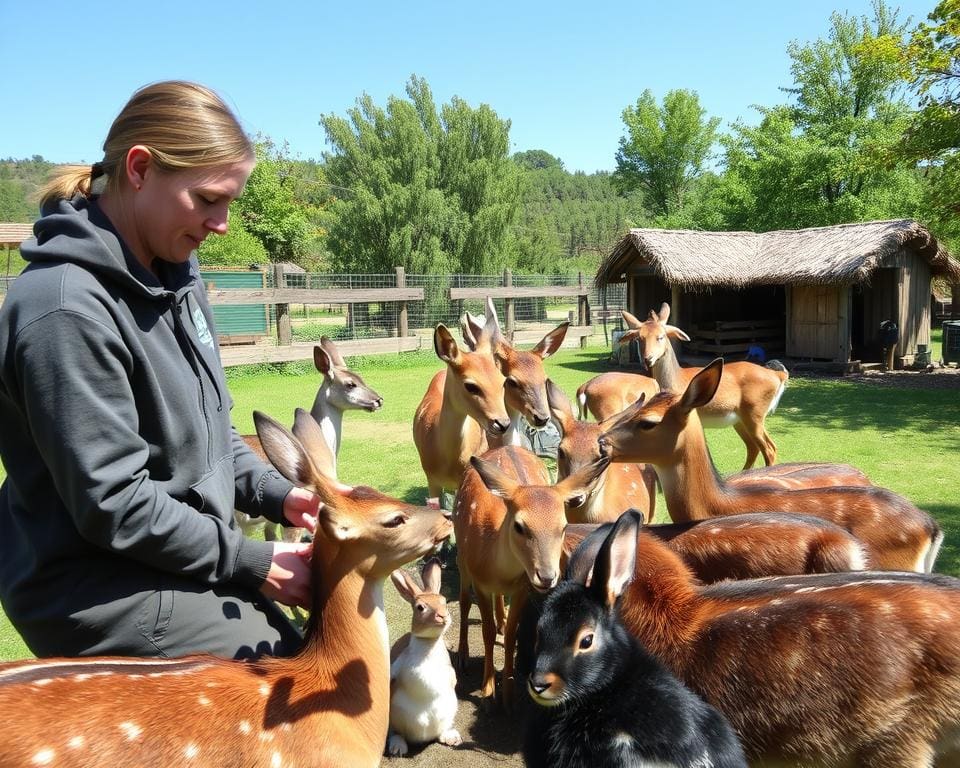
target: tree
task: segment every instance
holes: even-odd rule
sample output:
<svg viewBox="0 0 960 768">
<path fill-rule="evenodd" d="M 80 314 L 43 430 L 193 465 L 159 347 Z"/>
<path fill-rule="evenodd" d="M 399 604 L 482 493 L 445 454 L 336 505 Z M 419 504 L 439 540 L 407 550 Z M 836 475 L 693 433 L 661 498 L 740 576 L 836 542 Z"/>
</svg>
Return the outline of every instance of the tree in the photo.
<svg viewBox="0 0 960 768">
<path fill-rule="evenodd" d="M 303 206 L 297 203 L 295 196 L 297 178 L 294 172 L 294 161 L 290 158 L 286 145 L 278 149 L 270 139 L 262 138 L 256 144 L 257 163 L 248 181 L 243 195 L 231 205 L 231 214 L 239 219 L 244 230 L 258 239 L 273 262 L 288 261 L 299 263 L 306 253 L 310 238 L 311 226 Z"/>
<path fill-rule="evenodd" d="M 226 234 L 221 236 L 208 236 L 201 244 L 196 253 L 201 266 L 220 266 L 249 267 L 254 264 L 265 265 L 272 259 L 258 238 L 246 231 L 239 216 L 232 216 Z"/>
<path fill-rule="evenodd" d="M 617 167 L 613 178 L 622 191 L 640 190 L 650 211 L 656 215 L 667 215 L 681 207 L 693 181 L 703 173 L 716 139 L 719 118 L 706 119 L 695 92 L 684 90 L 671 90 L 664 98 L 662 107 L 658 105 L 651 92 L 646 89 L 634 106 L 628 106 L 622 114 L 628 135 L 621 137 L 616 157 Z"/>
<path fill-rule="evenodd" d="M 517 215 L 521 190 L 521 172 L 508 156 L 510 121 L 501 120 L 487 104 L 474 109 L 456 96 L 438 112 L 426 80 L 412 76 L 406 87 L 407 99 L 390 97 L 384 110 L 367 95 L 361 96 L 345 118 L 326 114 L 321 121 L 333 150 L 325 155 L 327 175 L 339 196 L 333 201 L 328 243 L 339 269 L 360 272 L 387 272 L 400 265 L 412 272 L 489 272 L 504 266 L 510 249 L 510 226 Z"/>
</svg>

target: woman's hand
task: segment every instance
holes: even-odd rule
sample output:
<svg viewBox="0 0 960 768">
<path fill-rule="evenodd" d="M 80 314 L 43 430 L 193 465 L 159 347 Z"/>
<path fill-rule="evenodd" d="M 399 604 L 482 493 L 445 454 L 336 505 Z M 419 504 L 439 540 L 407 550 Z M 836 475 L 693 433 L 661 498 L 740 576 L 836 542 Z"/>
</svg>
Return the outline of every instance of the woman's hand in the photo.
<svg viewBox="0 0 960 768">
<path fill-rule="evenodd" d="M 319 497 L 308 490 L 298 487 L 293 487 L 284 498 L 282 511 L 286 520 L 296 527 L 305 528 L 312 536 L 315 532 L 318 514 L 322 503 Z"/>
<path fill-rule="evenodd" d="M 260 590 L 266 596 L 285 605 L 301 607 L 308 609 L 312 608 L 311 599 L 311 569 L 312 543 L 296 543 L 274 542 L 273 555 L 269 572 Z"/>
</svg>

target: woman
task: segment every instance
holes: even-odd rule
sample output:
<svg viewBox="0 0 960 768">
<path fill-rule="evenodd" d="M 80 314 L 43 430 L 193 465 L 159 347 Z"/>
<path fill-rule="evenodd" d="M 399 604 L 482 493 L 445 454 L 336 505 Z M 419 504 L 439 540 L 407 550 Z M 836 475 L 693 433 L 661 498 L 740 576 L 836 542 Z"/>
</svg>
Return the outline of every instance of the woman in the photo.
<svg viewBox="0 0 960 768">
<path fill-rule="evenodd" d="M 97 655 L 178 656 L 203 651 L 226 657 L 292 653 L 299 643 L 299 635 L 269 598 L 292 605 L 309 605 L 309 546 L 246 540 L 234 524 L 233 508 L 313 530 L 318 497 L 289 483 L 247 449 L 229 421 L 231 403 L 212 330 L 213 321 L 193 253 L 207 235 L 226 233 L 228 204 L 240 195 L 255 162 L 253 146 L 229 108 L 209 89 L 187 82 L 162 82 L 138 90 L 115 119 L 104 144 L 104 159 L 89 168 L 68 168 L 45 188 L 34 236 L 20 251 L 29 265 L 15 281 L 0 308 L 0 456 L 9 475 L 0 490 L 0 603 L 32 651 L 39 656 Z"/>
</svg>

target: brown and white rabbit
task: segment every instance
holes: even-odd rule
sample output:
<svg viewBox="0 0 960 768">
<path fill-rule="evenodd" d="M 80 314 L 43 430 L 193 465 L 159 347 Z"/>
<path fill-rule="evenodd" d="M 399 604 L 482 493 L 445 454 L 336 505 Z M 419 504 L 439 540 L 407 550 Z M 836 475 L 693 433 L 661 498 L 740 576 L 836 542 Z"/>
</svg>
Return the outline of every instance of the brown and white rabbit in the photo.
<svg viewBox="0 0 960 768">
<path fill-rule="evenodd" d="M 402 568 L 393 572 L 390 577 L 400 593 L 413 607 L 411 630 L 397 641 L 391 649 L 391 676 L 390 731 L 388 735 L 387 754 L 395 756 L 407 755 L 409 743 L 425 743 L 435 741 L 454 747 L 463 742 L 454 725 L 458 704 L 455 688 L 456 675 L 442 636 L 451 622 L 444 597 L 440 594 L 441 566 L 438 558 L 430 558 L 421 568 L 422 588 Z"/>
</svg>

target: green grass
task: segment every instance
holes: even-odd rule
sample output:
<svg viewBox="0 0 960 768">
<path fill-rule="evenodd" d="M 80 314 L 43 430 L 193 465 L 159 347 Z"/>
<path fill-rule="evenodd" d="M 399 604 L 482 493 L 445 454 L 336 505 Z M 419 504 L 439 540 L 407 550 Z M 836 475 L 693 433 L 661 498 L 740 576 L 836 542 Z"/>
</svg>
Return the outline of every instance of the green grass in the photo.
<svg viewBox="0 0 960 768">
<path fill-rule="evenodd" d="M 806 379 L 793 377 L 776 414 L 768 418 L 768 430 L 778 444 L 780 461 L 808 460 L 852 463 L 866 472 L 874 482 L 902 494 L 937 518 L 947 533 L 937 566 L 937 571 L 960 576 L 960 496 L 957 492 L 960 437 L 960 400 L 954 391 L 879 387 L 837 379 Z M 442 366 L 430 350 L 397 356 L 359 357 L 348 361 L 384 399 L 384 407 L 375 414 L 347 413 L 339 463 L 340 477 L 346 482 L 367 484 L 417 504 L 426 496 L 426 484 L 412 441 L 412 415 L 429 381 Z M 288 424 L 296 407 L 310 408 L 320 378 L 308 363 L 231 370 L 230 387 L 235 403 L 233 420 L 241 432 L 253 432 L 252 410 L 259 409 Z M 603 350 L 596 348 L 564 350 L 545 361 L 550 377 L 572 398 L 578 385 L 606 368 Z M 707 431 L 713 457 L 722 473 L 736 471 L 743 465 L 744 446 L 731 428 Z M 15 659 L 30 655 L 0 613 L 0 659 Z M 401 603 L 390 625 L 406 630 L 409 620 L 409 608 Z M 666 514 L 661 498 L 658 517 Z"/>
</svg>

